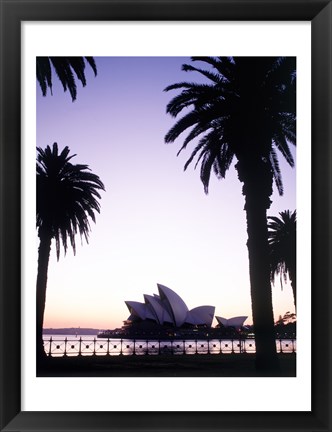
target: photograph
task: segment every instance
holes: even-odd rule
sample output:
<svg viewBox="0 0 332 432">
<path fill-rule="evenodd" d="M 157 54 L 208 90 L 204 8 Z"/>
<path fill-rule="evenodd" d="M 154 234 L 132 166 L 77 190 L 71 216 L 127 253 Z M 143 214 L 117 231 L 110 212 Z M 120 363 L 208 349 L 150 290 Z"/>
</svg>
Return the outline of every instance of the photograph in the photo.
<svg viewBox="0 0 332 432">
<path fill-rule="evenodd" d="M 61 57 L 36 58 L 37 101 L 36 218 L 38 254 L 36 320 L 37 376 L 296 376 L 296 57 Z"/>
</svg>

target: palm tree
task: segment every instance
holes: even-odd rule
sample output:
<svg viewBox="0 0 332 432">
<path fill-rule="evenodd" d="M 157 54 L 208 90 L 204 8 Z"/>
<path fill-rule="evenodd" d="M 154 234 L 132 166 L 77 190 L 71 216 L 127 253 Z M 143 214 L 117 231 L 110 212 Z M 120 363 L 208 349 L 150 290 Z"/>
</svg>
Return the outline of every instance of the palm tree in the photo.
<svg viewBox="0 0 332 432">
<path fill-rule="evenodd" d="M 282 287 L 282 280 L 287 281 L 287 276 L 289 277 L 293 292 L 295 309 L 296 307 L 296 210 L 292 213 L 288 210 L 279 213 L 280 218 L 272 216 L 268 217 L 268 237 L 270 253 L 271 281 L 274 283 L 279 274 Z"/>
<path fill-rule="evenodd" d="M 52 95 L 52 65 L 63 86 L 65 92 L 68 88 L 72 98 L 72 101 L 76 100 L 77 90 L 74 73 L 81 82 L 84 88 L 86 84 L 85 69 L 85 60 L 91 67 L 96 77 L 97 74 L 97 68 L 93 57 L 37 57 L 36 65 L 37 71 L 37 78 L 44 97 L 47 93 L 47 88 L 49 88 Z"/>
<path fill-rule="evenodd" d="M 37 358 L 43 358 L 44 354 L 42 334 L 46 296 L 48 266 L 52 240 L 55 239 L 56 255 L 59 261 L 60 247 L 62 243 L 65 253 L 66 253 L 69 241 L 74 253 L 76 252 L 75 237 L 77 233 L 88 242 L 88 237 L 90 229 L 89 218 L 95 222 L 95 212 L 100 212 L 100 205 L 98 201 L 101 197 L 98 190 L 104 190 L 104 186 L 98 176 L 90 172 L 88 165 L 73 165 L 70 161 L 75 155 L 69 156 L 70 149 L 66 146 L 59 154 L 57 143 L 54 143 L 52 149 L 48 145 L 45 150 L 37 147 L 37 210 L 36 223 L 40 240 L 38 258 L 37 291 L 36 321 L 37 329 Z"/>
<path fill-rule="evenodd" d="M 296 136 L 295 129 L 296 117 L 295 76 L 296 58 L 264 57 L 192 57 L 192 61 L 200 61 L 205 63 L 205 70 L 188 64 L 183 65 L 183 71 L 197 72 L 203 76 L 207 83 L 182 82 L 168 86 L 164 91 L 181 90 L 167 105 L 167 112 L 175 118 L 184 110 L 184 114 L 165 135 L 165 143 L 174 142 L 184 131 L 188 132 L 178 153 L 184 150 L 190 142 L 195 142 L 195 147 L 184 168 L 186 170 L 190 163 L 197 157 L 196 166 L 201 163 L 200 176 L 206 194 L 208 192 L 211 171 L 220 179 L 224 178 L 234 159 L 239 180 L 243 183 L 242 193 L 245 197 L 245 208 L 247 221 L 249 265 L 253 319 L 256 339 L 256 369 L 278 369 L 278 360 L 276 350 L 268 252 L 266 211 L 270 206 L 274 180 L 280 194 L 284 193 L 278 161 L 277 150 L 283 155 L 291 167 L 295 165 L 288 143 L 295 144 Z"/>
</svg>

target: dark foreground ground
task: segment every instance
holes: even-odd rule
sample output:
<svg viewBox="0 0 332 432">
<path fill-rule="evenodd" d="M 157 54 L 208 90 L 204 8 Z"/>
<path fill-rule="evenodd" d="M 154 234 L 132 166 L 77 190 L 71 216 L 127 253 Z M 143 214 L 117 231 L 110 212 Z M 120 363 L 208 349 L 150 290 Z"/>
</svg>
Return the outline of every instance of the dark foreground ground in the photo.
<svg viewBox="0 0 332 432">
<path fill-rule="evenodd" d="M 42 377 L 256 377 L 273 376 L 296 377 L 296 354 L 279 354 L 280 366 L 280 374 L 264 372 L 258 373 L 255 369 L 255 356 L 251 354 L 203 354 L 205 355 L 141 356 L 111 356 L 71 357 L 47 358 L 46 363 L 38 367 L 37 376 Z"/>
</svg>

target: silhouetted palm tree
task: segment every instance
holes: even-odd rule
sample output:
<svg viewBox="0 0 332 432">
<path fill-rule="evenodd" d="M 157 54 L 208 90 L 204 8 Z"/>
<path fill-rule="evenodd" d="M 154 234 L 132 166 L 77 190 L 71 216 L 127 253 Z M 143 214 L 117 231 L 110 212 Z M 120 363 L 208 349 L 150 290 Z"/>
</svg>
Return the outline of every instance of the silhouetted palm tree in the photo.
<svg viewBox="0 0 332 432">
<path fill-rule="evenodd" d="M 36 67 L 37 65 L 37 79 L 41 88 L 43 96 L 46 96 L 48 87 L 50 90 L 52 95 L 52 65 L 63 86 L 65 92 L 68 87 L 73 102 L 76 98 L 77 94 L 77 90 L 74 73 L 84 86 L 86 85 L 85 68 L 85 59 L 94 71 L 95 77 L 97 74 L 97 68 L 93 57 L 37 57 Z"/>
<path fill-rule="evenodd" d="M 275 282 L 276 278 L 279 274 L 282 287 L 282 279 L 287 282 L 287 276 L 289 276 L 293 292 L 295 309 L 296 307 L 296 210 L 292 213 L 288 210 L 279 213 L 280 218 L 272 216 L 268 217 L 268 238 L 270 251 L 271 281 Z"/>
<path fill-rule="evenodd" d="M 247 223 L 252 309 L 256 341 L 256 364 L 258 369 L 278 369 L 278 363 L 276 350 L 268 252 L 266 209 L 270 208 L 273 178 L 280 194 L 284 193 L 277 155 L 278 150 L 293 168 L 294 161 L 287 142 L 295 144 L 296 136 L 295 58 L 265 57 L 193 57 L 191 61 L 203 61 L 208 68 L 204 69 L 185 64 L 182 70 L 198 72 L 208 80 L 207 84 L 184 82 L 168 86 L 164 91 L 181 90 L 167 105 L 167 112 L 176 118 L 183 109 L 185 113 L 165 135 L 166 144 L 172 142 L 188 129 L 188 133 L 178 154 L 191 142 L 195 141 L 195 147 L 185 166 L 185 170 L 197 155 L 196 167 L 201 162 L 200 176 L 207 194 L 211 171 L 220 179 L 224 178 L 235 157 L 239 180 L 243 185 Z"/>
<path fill-rule="evenodd" d="M 66 254 L 68 242 L 76 253 L 75 236 L 78 232 L 87 242 L 90 229 L 89 218 L 95 222 L 95 212 L 100 212 L 100 206 L 98 201 L 101 197 L 98 190 L 104 190 L 104 186 L 98 176 L 90 172 L 88 165 L 73 165 L 70 161 L 75 155 L 69 156 L 69 148 L 65 147 L 60 154 L 55 142 L 52 149 L 48 145 L 45 150 L 37 147 L 37 213 L 36 222 L 40 241 L 38 257 L 37 292 L 37 355 L 40 359 L 44 354 L 42 334 L 46 295 L 48 267 L 52 239 L 55 240 L 57 260 L 59 259 L 61 243 Z"/>
</svg>

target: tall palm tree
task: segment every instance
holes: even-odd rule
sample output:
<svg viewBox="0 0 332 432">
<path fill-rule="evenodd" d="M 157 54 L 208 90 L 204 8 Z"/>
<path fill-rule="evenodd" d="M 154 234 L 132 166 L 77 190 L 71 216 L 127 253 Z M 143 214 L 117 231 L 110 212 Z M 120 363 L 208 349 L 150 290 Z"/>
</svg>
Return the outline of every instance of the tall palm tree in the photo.
<svg viewBox="0 0 332 432">
<path fill-rule="evenodd" d="M 247 221 L 249 264 L 253 318 L 256 342 L 256 368 L 278 370 L 278 361 L 276 350 L 268 252 L 266 211 L 270 206 L 274 180 L 280 194 L 284 193 L 278 161 L 277 150 L 283 155 L 291 167 L 295 164 L 288 143 L 295 144 L 296 102 L 295 92 L 296 82 L 296 58 L 264 57 L 192 57 L 192 61 L 200 61 L 206 64 L 204 69 L 187 64 L 183 65 L 183 71 L 197 72 L 203 76 L 207 83 L 182 82 L 168 86 L 164 91 L 181 90 L 167 105 L 167 112 L 175 118 L 184 110 L 184 114 L 165 135 L 166 143 L 174 142 L 184 131 L 188 132 L 178 153 L 184 150 L 190 142 L 195 142 L 195 148 L 185 165 L 184 170 L 197 157 L 196 166 L 201 163 L 200 176 L 206 193 L 208 193 L 210 175 L 213 171 L 219 180 L 224 178 L 234 159 L 239 180 L 243 183 L 242 193 L 245 197 L 245 208 Z"/>
<path fill-rule="evenodd" d="M 74 73 L 81 82 L 84 88 L 86 84 L 85 69 L 85 61 L 90 65 L 96 77 L 97 74 L 97 68 L 93 57 L 37 57 L 36 66 L 37 78 L 44 97 L 47 93 L 47 88 L 49 88 L 52 95 L 52 65 L 63 86 L 65 92 L 68 88 L 72 98 L 72 101 L 76 100 L 77 94 L 77 90 Z"/>
<path fill-rule="evenodd" d="M 268 217 L 268 236 L 270 256 L 271 276 L 271 280 L 274 284 L 276 277 L 280 275 L 281 287 L 282 285 L 282 280 L 287 281 L 287 275 L 289 278 L 292 286 L 295 309 L 296 307 L 296 210 L 292 213 L 288 210 L 279 213 L 280 218 L 272 216 Z"/>
<path fill-rule="evenodd" d="M 98 176 L 90 172 L 88 165 L 73 165 L 70 161 L 75 155 L 68 156 L 70 151 L 67 146 L 59 153 L 57 143 L 54 143 L 52 149 L 48 145 L 45 149 L 37 148 L 37 211 L 36 222 L 40 241 L 38 256 L 36 319 L 37 331 L 37 358 L 43 358 L 44 354 L 42 334 L 46 296 L 48 266 L 52 240 L 55 239 L 56 254 L 59 260 L 61 243 L 66 254 L 68 242 L 76 253 L 75 238 L 77 233 L 88 242 L 88 237 L 90 229 L 89 218 L 95 222 L 95 212 L 100 212 L 100 205 L 98 201 L 101 197 L 98 191 L 104 190 L 104 186 Z"/>
</svg>

